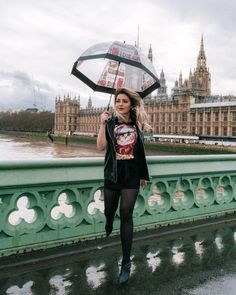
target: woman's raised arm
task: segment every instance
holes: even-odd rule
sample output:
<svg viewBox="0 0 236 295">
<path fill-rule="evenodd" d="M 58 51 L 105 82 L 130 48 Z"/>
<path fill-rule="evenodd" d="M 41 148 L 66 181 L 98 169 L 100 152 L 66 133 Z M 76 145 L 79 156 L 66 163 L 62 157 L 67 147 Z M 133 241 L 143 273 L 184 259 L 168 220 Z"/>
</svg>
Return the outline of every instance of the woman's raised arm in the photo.
<svg viewBox="0 0 236 295">
<path fill-rule="evenodd" d="M 109 115 L 109 113 L 110 112 L 106 111 L 101 114 L 101 119 L 100 126 L 97 138 L 97 146 L 98 150 L 103 150 L 105 149 L 107 145 L 106 134 L 106 123 L 108 119 Z"/>
</svg>

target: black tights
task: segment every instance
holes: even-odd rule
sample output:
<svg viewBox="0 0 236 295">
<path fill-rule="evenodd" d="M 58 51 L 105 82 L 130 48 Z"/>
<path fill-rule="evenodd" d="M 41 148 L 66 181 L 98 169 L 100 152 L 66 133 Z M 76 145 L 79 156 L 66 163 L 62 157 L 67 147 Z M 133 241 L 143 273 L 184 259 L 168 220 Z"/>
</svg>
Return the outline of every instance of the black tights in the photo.
<svg viewBox="0 0 236 295">
<path fill-rule="evenodd" d="M 133 219 L 132 217 L 135 204 L 139 190 L 137 189 L 129 189 L 113 190 L 105 188 L 104 191 L 104 197 L 105 209 L 104 213 L 106 217 L 108 224 L 112 224 L 114 219 L 115 214 L 118 207 L 119 200 L 120 198 L 120 232 L 122 247 L 123 258 L 122 263 L 123 264 L 130 262 L 130 256 L 132 244 L 133 236 Z"/>
</svg>

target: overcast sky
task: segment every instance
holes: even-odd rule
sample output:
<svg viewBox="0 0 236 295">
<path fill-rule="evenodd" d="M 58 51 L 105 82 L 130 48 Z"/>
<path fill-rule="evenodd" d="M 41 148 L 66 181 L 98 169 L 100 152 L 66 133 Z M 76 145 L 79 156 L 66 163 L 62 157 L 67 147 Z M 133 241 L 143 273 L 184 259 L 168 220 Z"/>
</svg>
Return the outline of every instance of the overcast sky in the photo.
<svg viewBox="0 0 236 295">
<path fill-rule="evenodd" d="M 154 59 L 153 63 L 159 76 L 162 67 L 165 74 L 169 93 L 181 70 L 184 78 L 188 76 L 190 69 L 195 67 L 200 46 L 201 35 L 203 34 L 207 63 L 212 76 L 212 93 L 226 95 L 231 94 L 236 95 L 236 85 L 235 81 L 236 71 L 236 0 L 230 0 L 121 0 L 117 1 L 109 0 L 12 0 L 6 1 L 0 0 L 0 109 L 16 109 L 36 106 L 41 109 L 54 110 L 55 96 L 67 94 L 74 96 L 80 95 L 82 106 L 86 106 L 90 95 L 95 106 L 104 105 L 108 99 L 107 95 L 95 93 L 75 77 L 70 75 L 72 66 L 76 59 L 89 47 L 97 43 L 116 40 L 134 44 L 137 39 L 137 33 L 139 25 L 139 45 L 146 56 L 151 43 Z"/>
</svg>

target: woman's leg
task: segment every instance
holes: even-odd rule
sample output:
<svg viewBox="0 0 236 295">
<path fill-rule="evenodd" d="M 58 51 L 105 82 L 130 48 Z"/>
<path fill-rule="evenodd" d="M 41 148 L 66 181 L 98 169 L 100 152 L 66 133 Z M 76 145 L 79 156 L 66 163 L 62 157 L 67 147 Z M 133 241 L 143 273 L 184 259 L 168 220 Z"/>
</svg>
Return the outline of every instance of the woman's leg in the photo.
<svg viewBox="0 0 236 295">
<path fill-rule="evenodd" d="M 119 190 L 113 190 L 105 188 L 104 189 L 104 206 L 105 208 L 104 213 L 106 217 L 106 225 L 105 227 L 107 236 L 109 236 L 112 231 L 113 227 L 113 222 L 116 211 L 118 207 L 120 192 Z"/>
<path fill-rule="evenodd" d="M 138 194 L 139 190 L 137 189 L 122 189 L 121 191 L 120 210 L 120 214 L 121 224 L 120 229 L 122 248 L 123 256 L 122 265 L 124 265 L 130 262 L 130 257 L 132 244 L 133 236 L 133 217 L 132 217 L 135 204 Z"/>
</svg>

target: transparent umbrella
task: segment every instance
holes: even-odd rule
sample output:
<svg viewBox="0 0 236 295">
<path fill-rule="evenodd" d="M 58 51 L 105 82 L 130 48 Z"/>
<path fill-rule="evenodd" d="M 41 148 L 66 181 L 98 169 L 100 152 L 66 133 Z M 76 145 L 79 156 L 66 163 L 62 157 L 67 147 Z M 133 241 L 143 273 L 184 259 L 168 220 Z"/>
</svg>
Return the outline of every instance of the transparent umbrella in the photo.
<svg viewBox="0 0 236 295">
<path fill-rule="evenodd" d="M 89 47 L 77 60 L 74 64 L 71 73 L 85 83 L 95 91 L 113 94 L 117 88 L 122 87 L 128 88 L 139 93 L 142 98 L 146 96 L 159 87 L 160 85 L 154 66 L 146 56 L 142 53 L 140 49 L 132 45 L 116 41 L 112 42 L 100 43 Z M 108 106 L 110 105 L 110 100 Z"/>
</svg>

